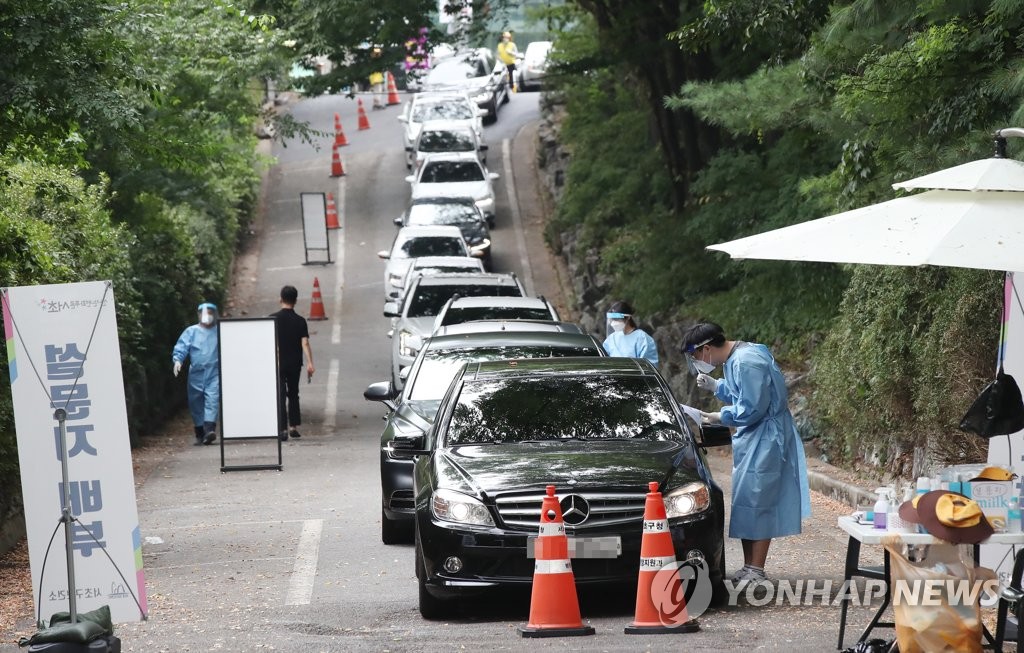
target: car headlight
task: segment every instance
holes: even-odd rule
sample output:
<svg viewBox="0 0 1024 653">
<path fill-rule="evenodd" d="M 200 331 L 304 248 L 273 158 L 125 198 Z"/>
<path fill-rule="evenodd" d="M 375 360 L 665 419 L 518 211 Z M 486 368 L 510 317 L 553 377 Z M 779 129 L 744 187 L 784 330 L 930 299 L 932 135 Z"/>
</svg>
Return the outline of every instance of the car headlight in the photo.
<svg viewBox="0 0 1024 653">
<path fill-rule="evenodd" d="M 472 100 L 477 103 L 487 102 L 491 97 L 493 93 L 489 90 L 485 89 L 476 93 L 472 96 Z"/>
<path fill-rule="evenodd" d="M 707 486 L 701 482 L 693 482 L 668 492 L 664 498 L 666 512 L 668 519 L 689 516 L 704 511 L 710 506 L 710 494 Z"/>
<path fill-rule="evenodd" d="M 479 243 L 470 246 L 470 251 L 483 251 L 489 248 L 491 244 L 491 240 L 485 238 L 481 239 Z"/>
<path fill-rule="evenodd" d="M 487 196 L 482 198 L 474 200 L 475 205 L 483 211 L 488 212 L 492 210 L 494 205 L 494 198 L 491 196 Z"/>
<path fill-rule="evenodd" d="M 494 522 L 489 512 L 482 502 L 469 496 L 451 490 L 439 489 L 434 493 L 431 505 L 434 517 L 439 520 L 463 524 L 469 524 L 487 526 L 493 526 Z"/>
<path fill-rule="evenodd" d="M 393 285 L 401 287 L 402 283 L 404 279 L 404 275 L 400 274 L 393 273 L 389 273 L 388 278 L 388 282 Z"/>
<path fill-rule="evenodd" d="M 418 350 L 419 338 L 414 338 L 414 334 L 408 330 L 402 329 L 399 333 L 399 355 L 406 357 L 415 357 Z"/>
</svg>

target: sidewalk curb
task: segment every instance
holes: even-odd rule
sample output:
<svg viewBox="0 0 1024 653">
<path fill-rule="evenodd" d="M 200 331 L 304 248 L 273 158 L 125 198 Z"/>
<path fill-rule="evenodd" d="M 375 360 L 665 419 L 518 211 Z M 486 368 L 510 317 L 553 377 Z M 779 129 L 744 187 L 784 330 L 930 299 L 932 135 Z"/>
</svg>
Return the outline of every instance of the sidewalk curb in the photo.
<svg viewBox="0 0 1024 653">
<path fill-rule="evenodd" d="M 818 471 L 808 470 L 808 481 L 810 490 L 815 491 L 831 499 L 855 508 L 860 505 L 873 504 L 877 498 L 875 493 L 834 478 Z"/>
</svg>

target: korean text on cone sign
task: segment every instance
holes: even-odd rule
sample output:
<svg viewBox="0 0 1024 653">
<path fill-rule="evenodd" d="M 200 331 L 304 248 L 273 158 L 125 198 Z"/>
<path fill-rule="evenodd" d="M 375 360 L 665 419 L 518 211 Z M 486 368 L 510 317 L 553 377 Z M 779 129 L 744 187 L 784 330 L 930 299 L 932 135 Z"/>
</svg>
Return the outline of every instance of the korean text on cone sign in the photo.
<svg viewBox="0 0 1024 653">
<path fill-rule="evenodd" d="M 591 635 L 595 633 L 594 627 L 584 625 L 581 619 L 574 578 L 568 553 L 568 542 L 559 502 L 555 495 L 555 486 L 548 485 L 542 503 L 539 531 L 536 547 L 535 570 L 533 579 L 529 623 L 518 628 L 523 637 L 550 637 Z"/>
</svg>

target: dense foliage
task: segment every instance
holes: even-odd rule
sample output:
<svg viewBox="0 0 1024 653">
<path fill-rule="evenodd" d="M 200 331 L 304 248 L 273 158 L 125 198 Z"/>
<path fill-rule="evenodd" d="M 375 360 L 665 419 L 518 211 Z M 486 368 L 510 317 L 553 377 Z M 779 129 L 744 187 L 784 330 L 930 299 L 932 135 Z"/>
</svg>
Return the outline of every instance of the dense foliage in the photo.
<svg viewBox="0 0 1024 653">
<path fill-rule="evenodd" d="M 1001 274 L 981 271 L 731 261 L 704 246 L 896 197 L 891 183 L 991 154 L 991 132 L 1024 119 L 1022 3 L 1009 0 L 920 3 L 856 0 L 831 4 L 809 0 L 746 0 L 657 3 L 664 20 L 659 39 L 642 29 L 628 2 L 577 0 L 567 10 L 580 16 L 561 38 L 557 100 L 568 114 L 561 135 L 573 156 L 555 231 L 576 230 L 614 281 L 611 295 L 633 297 L 641 312 L 671 311 L 684 321 L 707 317 L 721 321 L 734 336 L 770 343 L 794 367 L 810 371 L 811 426 L 829 458 L 907 476 L 928 465 L 976 460 L 985 454 L 981 442 L 955 429 L 963 412 L 993 372 L 1001 299 Z M 696 167 L 681 167 L 666 141 L 662 113 L 647 102 L 653 93 L 679 121 L 694 119 L 695 136 L 678 129 L 671 135 Z M 660 93 L 650 69 L 680 69 L 684 78 L 671 92 Z M 606 46 L 626 42 L 644 45 L 633 50 Z M 671 195 L 683 186 L 683 203 Z"/>
</svg>

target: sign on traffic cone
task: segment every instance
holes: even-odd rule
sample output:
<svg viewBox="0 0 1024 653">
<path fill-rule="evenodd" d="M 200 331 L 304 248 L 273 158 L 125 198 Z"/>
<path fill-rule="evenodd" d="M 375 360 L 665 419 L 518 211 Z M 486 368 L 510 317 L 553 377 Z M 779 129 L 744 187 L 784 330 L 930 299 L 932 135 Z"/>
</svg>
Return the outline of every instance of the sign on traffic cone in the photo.
<svg viewBox="0 0 1024 653">
<path fill-rule="evenodd" d="M 529 623 L 518 628 L 523 637 L 546 637 L 591 635 L 595 633 L 594 627 L 582 625 L 574 579 L 568 554 L 568 542 L 558 500 L 555 496 L 555 486 L 549 485 L 542 503 L 538 538 L 535 543 L 536 558 L 532 589 Z"/>
<path fill-rule="evenodd" d="M 338 177 L 343 176 L 346 174 L 343 168 L 338 149 L 339 146 L 336 143 L 332 145 L 332 168 L 331 177 Z"/>
<path fill-rule="evenodd" d="M 332 193 L 327 193 L 327 206 L 326 225 L 327 229 L 340 229 L 339 218 L 334 198 Z"/>
<path fill-rule="evenodd" d="M 670 531 L 663 499 L 656 482 L 651 482 L 646 497 L 641 546 L 640 566 L 634 622 L 623 629 L 626 634 L 654 634 L 687 633 L 699 630 L 698 622 L 689 618 Z"/>
<path fill-rule="evenodd" d="M 308 319 L 312 321 L 321 321 L 327 319 L 324 308 L 318 278 L 314 277 L 314 281 L 310 315 Z"/>
<path fill-rule="evenodd" d="M 361 98 L 357 98 L 358 116 L 358 130 L 365 130 L 370 129 L 370 125 L 366 114 L 363 105 Z"/>
<path fill-rule="evenodd" d="M 400 104 L 401 101 L 399 97 L 394 77 L 391 72 L 387 72 L 387 91 L 388 93 L 386 103 L 388 106 Z"/>
<path fill-rule="evenodd" d="M 334 117 L 335 138 L 334 143 L 338 147 L 348 145 L 347 139 L 343 131 L 339 114 L 335 112 Z"/>
</svg>

